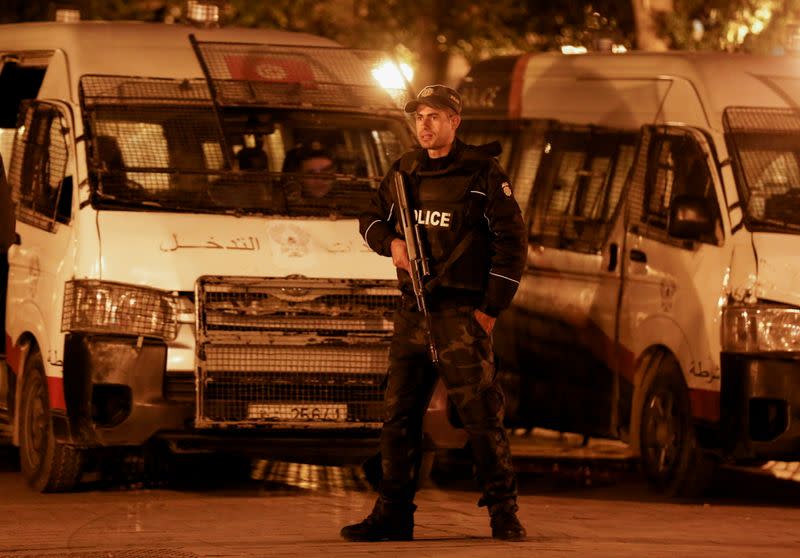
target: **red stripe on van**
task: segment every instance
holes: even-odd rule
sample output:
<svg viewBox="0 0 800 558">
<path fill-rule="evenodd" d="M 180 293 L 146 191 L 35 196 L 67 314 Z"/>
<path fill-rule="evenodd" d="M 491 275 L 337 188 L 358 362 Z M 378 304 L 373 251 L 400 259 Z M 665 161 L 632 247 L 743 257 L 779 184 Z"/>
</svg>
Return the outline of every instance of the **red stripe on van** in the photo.
<svg viewBox="0 0 800 558">
<path fill-rule="evenodd" d="M 589 322 L 586 328 L 578 331 L 581 343 L 588 348 L 594 357 L 600 359 L 612 370 L 630 382 L 634 383 L 635 367 L 635 358 L 632 352 L 622 345 L 616 343 L 604 333 L 602 329 L 594 322 Z M 715 422 L 720 420 L 720 392 L 711 390 L 689 389 L 689 393 L 691 412 L 693 417 Z"/>
<path fill-rule="evenodd" d="M 521 117 L 522 94 L 522 90 L 524 74 L 529 59 L 532 54 L 531 53 L 519 56 L 515 64 L 512 72 L 510 89 L 509 94 L 509 118 L 514 119 Z"/>
<path fill-rule="evenodd" d="M 14 344 L 10 336 L 6 333 L 5 340 L 6 363 L 15 375 L 19 375 L 20 370 L 19 370 L 21 359 L 21 348 Z"/>
<path fill-rule="evenodd" d="M 720 421 L 720 391 L 715 391 L 691 388 L 689 391 L 689 396 L 692 415 L 693 417 L 715 422 Z"/>
<path fill-rule="evenodd" d="M 50 408 L 55 409 L 66 410 L 66 406 L 65 401 L 63 385 L 63 378 L 55 377 L 47 377 L 47 381 L 49 396 Z"/>
<path fill-rule="evenodd" d="M 578 330 L 578 334 L 583 345 L 589 348 L 590 353 L 596 358 L 604 363 L 613 371 L 619 374 L 633 384 L 635 373 L 635 358 L 632 352 L 622 345 L 615 342 L 594 322 L 590 321 L 585 329 Z"/>
</svg>

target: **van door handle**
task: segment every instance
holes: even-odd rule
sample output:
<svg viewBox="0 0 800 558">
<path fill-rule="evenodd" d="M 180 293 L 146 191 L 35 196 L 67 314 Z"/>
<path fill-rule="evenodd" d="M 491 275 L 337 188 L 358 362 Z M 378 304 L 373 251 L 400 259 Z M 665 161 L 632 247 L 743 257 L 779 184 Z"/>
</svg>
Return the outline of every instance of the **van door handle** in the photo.
<svg viewBox="0 0 800 558">
<path fill-rule="evenodd" d="M 609 247 L 609 259 L 608 268 L 607 268 L 609 272 L 613 272 L 616 268 L 618 260 L 618 243 L 611 243 Z"/>
<path fill-rule="evenodd" d="M 631 249 L 630 254 L 630 259 L 635 262 L 643 263 L 647 263 L 647 257 L 645 252 L 637 249 Z"/>
<path fill-rule="evenodd" d="M 21 236 L 19 235 L 20 234 L 15 232 L 14 235 L 13 244 L 20 245 L 21 245 Z"/>
</svg>

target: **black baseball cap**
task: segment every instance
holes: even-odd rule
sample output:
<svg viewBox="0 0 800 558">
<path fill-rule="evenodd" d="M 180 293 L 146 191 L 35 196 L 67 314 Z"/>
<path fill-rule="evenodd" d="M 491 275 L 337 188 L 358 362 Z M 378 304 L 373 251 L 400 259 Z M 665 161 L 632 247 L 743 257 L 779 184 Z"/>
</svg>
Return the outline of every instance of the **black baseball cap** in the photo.
<svg viewBox="0 0 800 558">
<path fill-rule="evenodd" d="M 426 105 L 438 108 L 448 108 L 452 110 L 457 114 L 461 114 L 462 102 L 460 94 L 452 88 L 439 84 L 435 84 L 424 87 L 419 93 L 416 99 L 408 102 L 405 106 L 405 112 L 412 113 L 416 111 L 419 105 Z"/>
</svg>

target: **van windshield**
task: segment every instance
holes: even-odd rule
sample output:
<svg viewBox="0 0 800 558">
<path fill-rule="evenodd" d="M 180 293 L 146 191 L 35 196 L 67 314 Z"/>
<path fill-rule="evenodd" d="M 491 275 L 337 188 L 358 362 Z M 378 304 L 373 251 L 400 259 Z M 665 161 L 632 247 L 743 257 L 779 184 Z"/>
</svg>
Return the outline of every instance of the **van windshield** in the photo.
<svg viewBox="0 0 800 558">
<path fill-rule="evenodd" d="M 86 121 L 88 164 L 90 173 L 93 205 L 107 209 L 130 209 L 297 216 L 348 217 L 359 215 L 393 161 L 408 147 L 410 139 L 403 119 L 326 111 L 316 112 L 250 108 L 225 110 L 219 119 L 212 105 L 181 105 L 159 104 L 151 100 L 147 105 L 132 107 L 96 105 L 90 108 Z"/>
<path fill-rule="evenodd" d="M 727 109 L 725 113 L 726 137 L 735 166 L 737 185 L 749 229 L 781 232 L 800 233 L 800 133 L 800 126 L 794 128 L 795 124 L 800 125 L 800 117 L 789 109 L 738 109 Z"/>
</svg>

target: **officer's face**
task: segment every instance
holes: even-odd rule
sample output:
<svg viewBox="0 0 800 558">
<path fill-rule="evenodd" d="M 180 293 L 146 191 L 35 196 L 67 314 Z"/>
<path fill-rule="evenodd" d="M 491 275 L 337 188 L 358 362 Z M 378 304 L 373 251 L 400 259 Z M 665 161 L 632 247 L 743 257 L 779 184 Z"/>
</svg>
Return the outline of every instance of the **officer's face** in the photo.
<svg viewBox="0 0 800 558">
<path fill-rule="evenodd" d="M 460 117 L 447 109 L 436 108 L 424 105 L 420 105 L 417 109 L 416 114 L 416 132 L 420 145 L 425 149 L 434 151 L 446 148 L 452 144 L 455 138 L 457 128 L 460 123 Z"/>
</svg>

